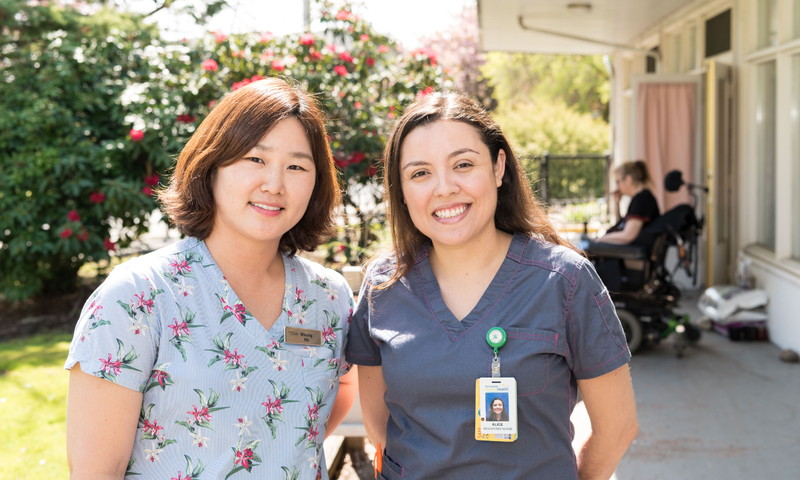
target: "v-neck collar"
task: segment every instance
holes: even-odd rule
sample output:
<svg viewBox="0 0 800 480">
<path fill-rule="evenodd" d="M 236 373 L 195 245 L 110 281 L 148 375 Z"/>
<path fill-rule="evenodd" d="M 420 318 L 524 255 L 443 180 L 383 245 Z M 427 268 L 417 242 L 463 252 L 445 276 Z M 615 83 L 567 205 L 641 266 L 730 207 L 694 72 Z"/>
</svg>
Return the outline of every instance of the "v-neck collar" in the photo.
<svg viewBox="0 0 800 480">
<path fill-rule="evenodd" d="M 431 266 L 430 259 L 430 245 L 426 246 L 417 259 L 413 275 L 416 275 L 427 305 L 433 318 L 447 334 L 452 341 L 457 341 L 467 332 L 490 317 L 494 306 L 500 301 L 507 290 L 520 265 L 516 259 L 520 258 L 530 238 L 526 234 L 516 233 L 513 237 L 505 257 L 500 267 L 473 309 L 460 321 L 455 316 L 444 302 L 440 288 Z"/>
<path fill-rule="evenodd" d="M 296 260 L 284 254 L 280 254 L 284 267 L 284 292 L 281 311 L 279 315 L 269 329 L 265 328 L 258 319 L 247 310 L 249 318 L 243 327 L 258 335 L 262 335 L 267 339 L 271 336 L 276 339 L 283 336 L 284 329 L 288 324 L 288 316 L 286 312 L 288 307 L 291 303 L 293 293 L 291 290 L 297 283 L 294 261 Z M 227 284 L 228 293 L 234 298 L 228 298 L 228 302 L 240 303 L 244 305 L 233 288 L 227 281 L 223 273 L 207 246 L 204 240 L 198 240 L 198 247 L 202 255 L 211 261 L 204 261 L 204 266 L 208 266 L 212 264 L 220 279 Z"/>
</svg>

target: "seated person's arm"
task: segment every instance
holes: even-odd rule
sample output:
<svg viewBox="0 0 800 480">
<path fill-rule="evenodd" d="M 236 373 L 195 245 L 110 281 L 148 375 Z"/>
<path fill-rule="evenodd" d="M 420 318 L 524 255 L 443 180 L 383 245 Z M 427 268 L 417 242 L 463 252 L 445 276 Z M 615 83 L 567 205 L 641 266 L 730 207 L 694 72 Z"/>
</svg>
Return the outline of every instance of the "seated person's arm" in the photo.
<svg viewBox="0 0 800 480">
<path fill-rule="evenodd" d="M 645 223 L 641 219 L 635 218 L 630 218 L 625 221 L 625 224 L 623 230 L 608 233 L 597 240 L 597 242 L 616 244 L 624 244 L 622 245 L 630 244 L 638 237 Z"/>
</svg>

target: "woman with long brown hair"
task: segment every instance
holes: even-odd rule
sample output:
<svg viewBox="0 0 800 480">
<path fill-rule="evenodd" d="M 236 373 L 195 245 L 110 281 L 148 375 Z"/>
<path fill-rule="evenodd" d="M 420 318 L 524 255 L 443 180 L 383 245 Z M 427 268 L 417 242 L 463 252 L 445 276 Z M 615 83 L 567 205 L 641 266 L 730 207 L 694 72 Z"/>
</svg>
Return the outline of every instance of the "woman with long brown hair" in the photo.
<svg viewBox="0 0 800 480">
<path fill-rule="evenodd" d="M 358 367 L 364 425 L 372 442 L 383 446 L 381 478 L 437 478 L 582 479 L 610 477 L 638 429 L 628 364 L 630 355 L 612 302 L 589 262 L 561 239 L 532 195 L 526 176 L 500 128 L 475 101 L 456 94 L 431 94 L 415 102 L 398 120 L 384 152 L 384 171 L 394 251 L 370 263 L 351 325 L 346 358 Z M 580 392 L 592 422 L 593 433 L 576 457 L 571 445 L 573 433 L 569 418 Z M 487 421 L 493 391 L 508 397 L 508 422 Z"/>
</svg>

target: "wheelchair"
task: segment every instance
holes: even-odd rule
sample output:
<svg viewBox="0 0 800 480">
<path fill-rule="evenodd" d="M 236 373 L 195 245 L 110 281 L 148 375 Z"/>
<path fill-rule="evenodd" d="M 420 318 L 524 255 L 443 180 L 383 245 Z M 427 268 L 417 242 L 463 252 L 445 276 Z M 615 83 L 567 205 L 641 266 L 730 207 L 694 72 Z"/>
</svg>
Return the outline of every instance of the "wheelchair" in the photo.
<svg viewBox="0 0 800 480">
<path fill-rule="evenodd" d="M 681 293 L 673 280 L 678 269 L 683 269 L 696 285 L 698 266 L 697 248 L 704 221 L 696 215 L 693 205 L 681 204 L 666 212 L 643 228 L 636 245 L 620 245 L 595 242 L 590 244 L 586 252 L 609 291 L 626 336 L 630 351 L 634 353 L 646 346 L 656 344 L 673 335 L 673 347 L 677 356 L 682 357 L 688 345 L 699 341 L 702 332 L 691 323 L 689 315 L 675 312 Z M 672 248 L 677 248 L 677 259 L 671 269 L 667 264 L 668 253 Z M 694 186 L 681 182 L 679 186 L 666 182 L 668 191 L 675 191 L 682 185 Z"/>
</svg>

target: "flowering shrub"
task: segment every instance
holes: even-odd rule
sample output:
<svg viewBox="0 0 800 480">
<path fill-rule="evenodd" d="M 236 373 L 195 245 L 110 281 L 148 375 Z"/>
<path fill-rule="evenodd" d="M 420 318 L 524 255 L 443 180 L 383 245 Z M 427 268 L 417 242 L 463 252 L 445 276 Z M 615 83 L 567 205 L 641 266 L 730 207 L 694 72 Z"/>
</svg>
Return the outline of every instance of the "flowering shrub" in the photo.
<svg viewBox="0 0 800 480">
<path fill-rule="evenodd" d="M 6 39 L 0 48 L 0 196 L 0 295 L 19 300 L 38 294 L 74 289 L 78 267 L 88 261 L 98 260 L 127 245 L 148 228 L 148 217 L 155 207 L 153 189 L 164 182 L 172 161 L 197 125 L 223 95 L 250 82 L 269 76 L 289 77 L 317 96 L 328 116 L 332 150 L 342 174 L 346 208 L 342 235 L 359 247 L 342 249 L 357 257 L 370 240 L 370 223 L 381 218 L 381 192 L 376 179 L 377 163 L 393 119 L 412 99 L 442 87 L 442 73 L 432 52 L 403 53 L 391 39 L 374 31 L 368 23 L 354 14 L 348 4 L 316 3 L 322 30 L 278 37 L 267 32 L 230 35 L 216 31 L 198 40 L 167 44 L 140 16 L 102 9 L 89 16 L 67 7 L 0 3 L 0 29 Z"/>
</svg>

